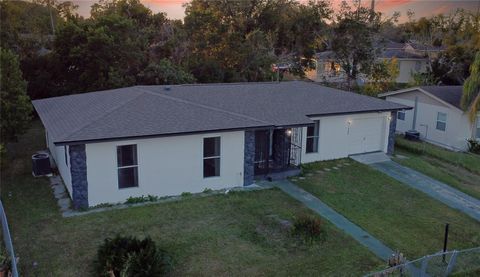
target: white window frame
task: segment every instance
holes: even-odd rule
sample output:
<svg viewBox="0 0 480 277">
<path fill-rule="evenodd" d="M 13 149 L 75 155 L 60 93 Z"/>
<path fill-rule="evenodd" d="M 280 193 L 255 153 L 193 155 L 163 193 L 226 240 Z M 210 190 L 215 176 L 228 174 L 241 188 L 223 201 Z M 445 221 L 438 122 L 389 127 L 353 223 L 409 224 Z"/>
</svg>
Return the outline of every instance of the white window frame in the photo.
<svg viewBox="0 0 480 277">
<path fill-rule="evenodd" d="M 317 153 L 319 152 L 319 138 L 320 120 L 314 120 L 315 125 L 314 126 L 314 132 L 313 136 L 308 136 L 308 128 L 310 127 L 307 127 L 305 151 L 306 154 Z M 314 144 L 314 151 L 307 151 L 308 139 L 312 138 L 316 144 Z M 316 131 L 318 132 L 315 132 L 315 128 L 316 126 Z"/>
<path fill-rule="evenodd" d="M 406 112 L 404 111 L 398 111 L 397 114 L 397 119 L 400 120 L 405 121 L 406 117 Z M 400 118 L 400 114 L 403 114 L 403 118 Z"/>
<path fill-rule="evenodd" d="M 125 145 L 117 145 L 116 147 L 117 153 L 116 151 L 117 159 L 117 185 L 119 190 L 135 188 L 138 188 L 139 186 L 139 180 L 138 159 L 138 145 L 136 144 L 127 144 Z M 122 166 L 118 166 L 118 148 L 121 147 L 128 146 L 135 146 L 136 162 L 136 164 L 134 165 Z M 137 172 L 136 185 L 134 186 L 130 186 L 121 188 L 120 185 L 119 173 L 120 169 L 133 168 L 135 167 L 137 168 Z"/>
<path fill-rule="evenodd" d="M 444 132 L 446 131 L 447 123 L 447 115 L 448 117 L 447 113 L 441 112 L 437 112 L 436 125 L 436 130 L 442 131 Z M 444 123 L 445 126 L 443 130 L 439 128 L 438 127 L 438 123 Z M 439 118 L 441 114 L 445 115 L 445 119 L 444 121 L 439 119 Z"/>
<path fill-rule="evenodd" d="M 213 139 L 218 138 L 219 146 L 219 155 L 213 156 L 205 156 L 205 153 L 203 153 L 202 166 L 202 170 L 203 168 L 202 174 L 204 179 L 211 178 L 217 178 L 221 176 L 221 167 L 222 169 L 221 162 L 221 155 L 222 151 L 221 146 L 221 136 L 215 136 L 213 137 L 204 137 L 203 140 L 203 146 L 204 148 L 206 138 L 207 139 Z M 205 176 L 205 160 L 210 159 L 216 159 L 218 158 L 219 160 L 219 166 L 218 175 L 209 176 Z"/>
</svg>

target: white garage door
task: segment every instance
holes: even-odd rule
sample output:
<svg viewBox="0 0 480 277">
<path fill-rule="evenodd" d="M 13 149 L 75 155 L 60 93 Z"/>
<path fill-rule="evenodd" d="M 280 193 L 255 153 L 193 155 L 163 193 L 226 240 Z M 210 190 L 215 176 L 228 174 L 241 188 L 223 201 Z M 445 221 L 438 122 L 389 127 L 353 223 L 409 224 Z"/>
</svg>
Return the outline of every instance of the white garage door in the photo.
<svg viewBox="0 0 480 277">
<path fill-rule="evenodd" d="M 355 119 L 351 120 L 348 134 L 349 148 L 349 154 L 356 154 L 369 152 L 382 151 L 384 143 L 385 135 L 385 117 L 377 117 L 375 118 L 371 118 Z"/>
</svg>

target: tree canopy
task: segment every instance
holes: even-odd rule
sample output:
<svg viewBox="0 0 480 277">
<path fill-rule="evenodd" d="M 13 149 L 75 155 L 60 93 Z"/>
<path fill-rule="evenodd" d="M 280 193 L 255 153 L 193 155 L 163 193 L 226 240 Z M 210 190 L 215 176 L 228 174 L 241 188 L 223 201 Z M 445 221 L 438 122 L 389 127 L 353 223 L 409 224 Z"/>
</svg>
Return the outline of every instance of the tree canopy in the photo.
<svg viewBox="0 0 480 277">
<path fill-rule="evenodd" d="M 468 112 L 470 121 L 472 124 L 475 123 L 477 119 L 477 115 L 480 110 L 480 50 L 476 54 L 475 59 L 470 68 L 470 75 L 465 82 L 463 86 L 463 93 L 461 103 L 463 109 Z"/>
<path fill-rule="evenodd" d="M 1 114 L 0 118 L 1 126 L 0 134 L 2 143 L 14 140 L 16 140 L 18 135 L 22 134 L 26 129 L 30 120 L 32 109 L 30 100 L 26 93 L 26 82 L 23 78 L 20 70 L 18 58 L 11 50 L 0 48 L 0 104 Z"/>
</svg>

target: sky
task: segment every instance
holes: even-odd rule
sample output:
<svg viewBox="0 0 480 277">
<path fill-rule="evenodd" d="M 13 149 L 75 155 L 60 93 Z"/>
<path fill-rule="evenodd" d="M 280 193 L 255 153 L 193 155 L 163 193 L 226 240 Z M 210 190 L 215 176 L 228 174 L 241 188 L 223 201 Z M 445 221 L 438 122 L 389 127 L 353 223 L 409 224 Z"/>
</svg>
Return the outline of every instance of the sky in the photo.
<svg viewBox="0 0 480 277">
<path fill-rule="evenodd" d="M 480 0 L 376 0 L 375 3 L 376 10 L 390 16 L 396 11 L 400 12 L 402 16 L 399 21 L 405 21 L 407 18 L 406 14 L 409 9 L 415 12 L 415 18 L 428 17 L 435 14 L 452 12 L 458 8 L 462 8 L 475 11 L 479 9 L 480 5 Z M 159 12 L 165 12 L 170 19 L 183 19 L 184 15 L 184 9 L 183 5 L 189 1 L 187 0 L 141 0 L 142 3 L 156 13 Z M 89 16 L 90 6 L 98 0 L 70 0 L 79 6 L 78 13 L 85 17 Z M 341 0 L 331 0 L 334 7 L 338 7 Z M 370 5 L 371 0 L 362 0 L 363 5 Z M 309 0 L 297 0 L 301 2 L 306 2 Z M 347 2 L 352 2 L 352 0 L 348 0 Z"/>
</svg>

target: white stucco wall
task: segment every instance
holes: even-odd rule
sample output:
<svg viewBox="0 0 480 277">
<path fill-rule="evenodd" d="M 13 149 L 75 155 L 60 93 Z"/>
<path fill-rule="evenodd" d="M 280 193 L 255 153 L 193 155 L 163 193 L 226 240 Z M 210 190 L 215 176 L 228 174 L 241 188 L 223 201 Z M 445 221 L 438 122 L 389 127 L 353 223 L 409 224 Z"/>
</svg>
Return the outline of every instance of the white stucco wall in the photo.
<svg viewBox="0 0 480 277">
<path fill-rule="evenodd" d="M 244 132 L 239 130 L 234 132 L 225 132 L 134 140 L 94 143 L 86 144 L 88 192 L 89 205 L 93 206 L 102 203 L 109 203 L 124 202 L 129 196 L 154 195 L 161 196 L 176 195 L 186 192 L 202 192 L 205 188 L 216 189 L 243 185 L 244 155 Z M 136 144 L 138 160 L 138 187 L 119 189 L 118 185 L 117 168 L 116 145 Z M 221 152 L 220 177 L 203 178 L 203 138 L 221 136 Z"/>
<path fill-rule="evenodd" d="M 68 166 L 65 160 L 65 155 L 64 146 L 55 146 L 48 137 L 48 133 L 46 133 L 46 142 L 50 152 L 51 157 L 54 163 L 54 167 L 57 167 L 59 173 L 63 180 L 68 192 L 71 197 L 72 195 L 71 175 L 69 166 L 71 161 L 68 161 Z M 69 160 L 69 156 L 67 152 L 67 159 Z"/>
<path fill-rule="evenodd" d="M 328 160 L 348 157 L 349 155 L 359 153 L 359 146 L 352 147 L 355 142 L 352 137 L 359 134 L 352 131 L 356 127 L 360 128 L 355 130 L 364 133 L 368 140 L 377 140 L 379 143 L 379 151 L 387 152 L 388 142 L 389 122 L 390 112 L 383 112 L 381 113 L 370 113 L 321 117 L 312 117 L 311 120 L 320 120 L 319 129 L 319 141 L 318 152 L 314 153 L 306 153 L 306 143 L 307 127 L 303 128 L 302 143 L 302 154 L 301 163 L 307 163 L 317 161 Z M 364 119 L 369 124 L 363 124 Z"/>
<path fill-rule="evenodd" d="M 416 91 L 386 97 L 386 100 L 397 103 L 409 106 L 414 107 L 415 103 L 414 97 L 418 95 L 418 107 L 416 125 L 416 130 L 420 132 L 421 138 L 425 140 L 447 148 L 452 148 L 458 150 L 466 150 L 468 146 L 466 141 L 471 135 L 472 130 L 467 116 L 460 110 L 446 105 L 420 92 Z M 405 120 L 397 120 L 397 126 L 396 131 L 402 133 L 412 129 L 414 110 L 405 111 Z M 437 112 L 447 113 L 446 131 L 436 130 Z"/>
<path fill-rule="evenodd" d="M 414 60 L 404 59 L 400 59 L 398 60 L 399 70 L 399 74 L 396 79 L 396 82 L 401 83 L 408 83 L 413 80 L 412 73 L 426 72 L 427 64 L 428 63 L 424 60 Z M 418 67 L 417 65 L 418 62 Z"/>
</svg>

